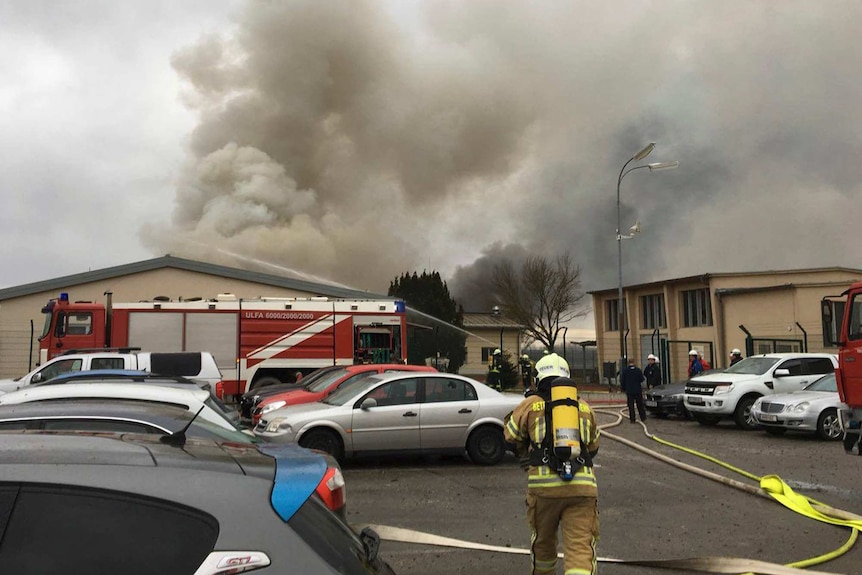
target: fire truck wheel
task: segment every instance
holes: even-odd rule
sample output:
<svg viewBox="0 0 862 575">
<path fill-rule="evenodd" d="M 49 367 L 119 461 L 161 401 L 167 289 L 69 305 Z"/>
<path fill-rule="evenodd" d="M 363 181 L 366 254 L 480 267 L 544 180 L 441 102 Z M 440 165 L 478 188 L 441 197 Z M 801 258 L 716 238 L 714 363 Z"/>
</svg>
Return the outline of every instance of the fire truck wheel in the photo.
<svg viewBox="0 0 862 575">
<path fill-rule="evenodd" d="M 333 431 L 326 429 L 313 429 L 302 436 L 298 442 L 300 446 L 310 449 L 316 449 L 331 454 L 341 465 L 344 456 L 342 443 L 340 437 Z"/>
<path fill-rule="evenodd" d="M 476 465 L 495 465 L 501 461 L 505 453 L 505 444 L 502 430 L 498 427 L 486 425 L 475 430 L 469 437 L 467 443 L 467 451 L 470 458 Z"/>
<path fill-rule="evenodd" d="M 262 377 L 252 383 L 251 389 L 257 389 L 273 385 L 281 384 L 281 381 L 274 377 Z"/>
</svg>

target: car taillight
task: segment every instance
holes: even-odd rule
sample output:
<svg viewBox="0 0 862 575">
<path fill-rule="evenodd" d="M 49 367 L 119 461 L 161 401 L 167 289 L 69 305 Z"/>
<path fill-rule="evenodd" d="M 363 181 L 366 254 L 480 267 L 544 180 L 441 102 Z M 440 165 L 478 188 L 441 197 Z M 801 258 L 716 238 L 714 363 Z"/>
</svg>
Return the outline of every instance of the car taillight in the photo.
<svg viewBox="0 0 862 575">
<path fill-rule="evenodd" d="M 328 467 L 326 472 L 315 490 L 319 497 L 321 498 L 328 508 L 335 512 L 340 511 L 344 506 L 346 502 L 346 490 L 344 477 L 340 469 L 332 467 Z"/>
<path fill-rule="evenodd" d="M 224 382 L 222 381 L 218 381 L 215 385 L 215 394 L 218 399 L 223 400 L 224 398 Z"/>
</svg>

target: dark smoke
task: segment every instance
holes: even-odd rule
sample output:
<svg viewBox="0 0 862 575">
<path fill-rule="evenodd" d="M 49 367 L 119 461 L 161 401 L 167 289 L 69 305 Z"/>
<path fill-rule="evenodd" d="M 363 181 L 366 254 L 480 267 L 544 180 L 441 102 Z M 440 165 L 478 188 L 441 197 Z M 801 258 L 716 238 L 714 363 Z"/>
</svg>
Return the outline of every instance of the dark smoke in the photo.
<svg viewBox="0 0 862 575">
<path fill-rule="evenodd" d="M 231 35 L 206 37 L 176 53 L 173 65 L 188 85 L 185 99 L 201 119 L 191 138 L 189 167 L 179 186 L 172 224 L 142 232 L 153 251 L 217 261 L 240 254 L 371 291 L 385 291 L 388 282 L 406 269 L 439 269 L 464 309 L 482 311 L 489 303 L 485 278 L 501 259 L 571 252 L 581 268 L 584 290 L 616 287 L 616 184 L 621 165 L 651 140 L 658 146 L 644 162 L 679 160 L 680 169 L 669 172 L 634 171 L 621 182 L 622 230 L 639 220 L 643 233 L 623 243 L 625 284 L 711 272 L 858 265 L 857 249 L 846 240 L 862 209 L 857 201 L 862 164 L 856 160 L 862 99 L 854 77 L 862 3 L 848 2 L 719 3 L 704 1 L 555 3 L 310 1 L 293 0 L 285 3 L 249 2 Z"/>
</svg>

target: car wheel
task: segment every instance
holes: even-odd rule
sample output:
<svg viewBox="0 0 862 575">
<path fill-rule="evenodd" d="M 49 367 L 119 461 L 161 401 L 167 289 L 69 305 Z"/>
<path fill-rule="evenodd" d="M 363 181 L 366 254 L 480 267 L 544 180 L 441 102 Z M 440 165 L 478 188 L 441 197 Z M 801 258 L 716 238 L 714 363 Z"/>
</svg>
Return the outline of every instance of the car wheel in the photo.
<svg viewBox="0 0 862 575">
<path fill-rule="evenodd" d="M 310 449 L 314 449 L 326 452 L 333 456 L 341 464 L 344 458 L 343 447 L 340 437 L 333 431 L 326 429 L 313 429 L 302 436 L 298 442 L 300 446 Z"/>
<path fill-rule="evenodd" d="M 836 408 L 830 408 L 823 411 L 818 418 L 817 427 L 817 435 L 822 439 L 832 441 L 841 439 L 842 432 L 838 418 L 838 414 Z"/>
<path fill-rule="evenodd" d="M 477 429 L 469 436 L 466 447 L 468 455 L 473 462 L 478 465 L 495 465 L 501 461 L 505 453 L 505 444 L 502 429 L 490 426 L 484 426 Z"/>
<path fill-rule="evenodd" d="M 737 426 L 744 430 L 749 431 L 757 429 L 758 425 L 751 411 L 756 398 L 755 396 L 748 396 L 740 399 L 734 412 L 734 419 Z"/>
<path fill-rule="evenodd" d="M 721 418 L 718 416 L 712 415 L 693 412 L 692 415 L 693 419 L 702 425 L 707 426 L 714 426 L 718 424 Z"/>
<path fill-rule="evenodd" d="M 769 434 L 774 435 L 782 435 L 786 433 L 787 429 L 782 427 L 765 426 L 763 429 Z"/>
</svg>

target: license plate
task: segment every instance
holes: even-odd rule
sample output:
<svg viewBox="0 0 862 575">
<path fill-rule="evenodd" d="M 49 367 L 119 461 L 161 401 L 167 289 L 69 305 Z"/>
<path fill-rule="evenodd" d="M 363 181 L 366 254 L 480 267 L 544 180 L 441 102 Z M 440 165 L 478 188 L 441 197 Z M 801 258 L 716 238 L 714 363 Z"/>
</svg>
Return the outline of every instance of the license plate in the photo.
<svg viewBox="0 0 862 575">
<path fill-rule="evenodd" d="M 696 397 L 691 397 L 687 400 L 689 404 L 694 405 L 704 405 L 705 403 L 703 399 Z"/>
<path fill-rule="evenodd" d="M 648 407 L 657 407 L 657 402 L 655 401 L 650 400 L 646 400 L 644 404 Z"/>
<path fill-rule="evenodd" d="M 759 417 L 762 421 L 771 422 L 776 422 L 777 420 L 777 416 L 773 414 L 763 414 Z"/>
</svg>

